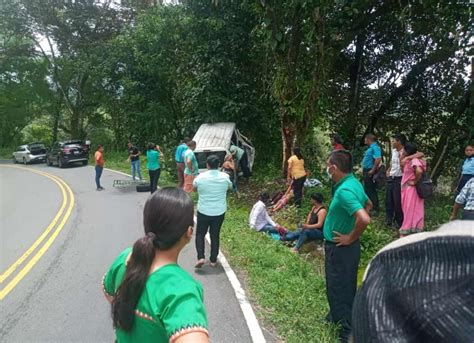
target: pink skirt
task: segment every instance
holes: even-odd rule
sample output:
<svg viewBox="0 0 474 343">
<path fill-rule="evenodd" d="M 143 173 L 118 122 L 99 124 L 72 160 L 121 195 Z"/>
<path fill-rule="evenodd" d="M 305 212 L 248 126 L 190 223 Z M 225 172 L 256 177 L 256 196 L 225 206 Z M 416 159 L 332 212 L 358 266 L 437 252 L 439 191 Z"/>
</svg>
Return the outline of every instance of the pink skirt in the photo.
<svg viewBox="0 0 474 343">
<path fill-rule="evenodd" d="M 405 184 L 402 186 L 401 195 L 401 199 L 402 207 L 404 218 L 403 223 L 399 231 L 401 235 L 406 235 L 423 231 L 424 223 L 424 199 L 419 197 L 414 186 L 409 186 Z"/>
</svg>

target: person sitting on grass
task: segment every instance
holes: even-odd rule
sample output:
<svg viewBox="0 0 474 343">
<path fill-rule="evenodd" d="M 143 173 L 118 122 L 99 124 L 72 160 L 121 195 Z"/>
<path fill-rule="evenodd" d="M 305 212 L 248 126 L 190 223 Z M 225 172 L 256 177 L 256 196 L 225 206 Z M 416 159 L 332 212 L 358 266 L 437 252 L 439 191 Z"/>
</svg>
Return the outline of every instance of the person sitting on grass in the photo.
<svg viewBox="0 0 474 343">
<path fill-rule="evenodd" d="M 311 194 L 311 202 L 312 206 L 311 210 L 308 214 L 305 224 L 302 225 L 299 231 L 286 233 L 282 239 L 284 241 L 293 241 L 298 240 L 292 251 L 298 253 L 303 245 L 311 241 L 324 239 L 323 231 L 324 223 L 327 214 L 327 210 L 324 204 L 323 194 L 318 193 Z"/>
<path fill-rule="evenodd" d="M 259 232 L 263 232 L 271 234 L 278 234 L 278 224 L 276 224 L 268 214 L 266 206 L 269 202 L 270 198 L 268 193 L 264 191 L 265 192 L 260 193 L 258 201 L 254 205 L 251 211 L 249 219 L 250 227 Z"/>
<path fill-rule="evenodd" d="M 271 209 L 272 214 L 273 213 L 278 211 L 284 208 L 288 203 L 294 196 L 294 193 L 292 188 L 292 184 L 290 184 L 286 192 Z"/>
</svg>

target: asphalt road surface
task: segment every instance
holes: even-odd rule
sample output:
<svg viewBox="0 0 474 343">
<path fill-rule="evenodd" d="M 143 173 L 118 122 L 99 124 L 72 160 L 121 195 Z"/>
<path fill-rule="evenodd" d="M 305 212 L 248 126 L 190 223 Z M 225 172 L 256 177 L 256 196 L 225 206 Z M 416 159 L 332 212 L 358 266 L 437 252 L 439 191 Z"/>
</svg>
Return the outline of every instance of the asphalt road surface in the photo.
<svg viewBox="0 0 474 343">
<path fill-rule="evenodd" d="M 126 178 L 115 173 L 103 170 L 102 185 L 107 189 L 102 192 L 95 191 L 94 170 L 90 167 L 74 167 L 63 169 L 48 167 L 43 164 L 28 166 L 24 169 L 12 168 L 13 164 L 4 162 L 0 167 L 0 273 L 0 342 L 113 342 L 114 338 L 109 306 L 102 294 L 101 281 L 105 272 L 119 253 L 143 235 L 142 218 L 142 208 L 149 193 L 138 193 L 134 191 L 120 191 L 112 188 L 112 180 Z M 205 267 L 197 273 L 193 267 L 196 259 L 194 246 L 191 242 L 180 256 L 180 265 L 203 284 L 212 342 L 252 342 L 250 334 L 234 292 L 222 268 Z M 66 185 L 45 175 L 40 172 L 56 175 L 71 187 L 73 195 L 69 194 Z M 28 249 L 49 229 L 48 233 L 37 247 L 28 254 Z"/>
</svg>

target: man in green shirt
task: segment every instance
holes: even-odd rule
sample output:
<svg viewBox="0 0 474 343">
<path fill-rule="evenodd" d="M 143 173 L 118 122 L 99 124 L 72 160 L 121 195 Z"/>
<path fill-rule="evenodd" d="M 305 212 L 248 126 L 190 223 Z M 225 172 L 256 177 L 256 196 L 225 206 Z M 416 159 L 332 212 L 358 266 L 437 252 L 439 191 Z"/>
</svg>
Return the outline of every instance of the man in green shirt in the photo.
<svg viewBox="0 0 474 343">
<path fill-rule="evenodd" d="M 245 178 L 249 178 L 251 176 L 251 172 L 249 168 L 248 156 L 245 150 L 233 144 L 232 143 L 229 149 L 229 150 L 233 157 L 237 162 L 237 163 L 240 167 L 241 171 L 242 171 Z"/>
<path fill-rule="evenodd" d="M 327 161 L 327 173 L 335 183 L 333 196 L 324 225 L 325 249 L 325 267 L 327 295 L 330 309 L 327 319 L 332 322 L 340 324 L 339 337 L 342 343 L 348 341 L 351 331 L 352 306 L 356 291 L 357 283 L 357 274 L 360 257 L 360 245 L 359 238 L 370 222 L 370 217 L 368 212 L 373 205 L 365 193 L 362 184 L 352 175 L 352 155 L 347 150 L 338 150 L 332 152 Z"/>
</svg>

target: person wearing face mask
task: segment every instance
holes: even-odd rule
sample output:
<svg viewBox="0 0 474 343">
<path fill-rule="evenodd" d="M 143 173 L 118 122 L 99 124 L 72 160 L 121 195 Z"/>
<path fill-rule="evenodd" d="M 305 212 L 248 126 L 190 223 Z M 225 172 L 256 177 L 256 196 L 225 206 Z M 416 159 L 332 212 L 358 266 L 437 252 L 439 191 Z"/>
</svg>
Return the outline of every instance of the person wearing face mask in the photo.
<svg viewBox="0 0 474 343">
<path fill-rule="evenodd" d="M 326 171 L 334 183 L 333 198 L 329 207 L 324 226 L 323 232 L 325 240 L 325 267 L 327 296 L 330 310 L 326 320 L 339 324 L 339 338 L 341 342 L 347 342 L 351 332 L 352 306 L 357 286 L 357 275 L 360 257 L 360 243 L 359 238 L 370 222 L 369 211 L 373 205 L 367 196 L 362 185 L 352 173 L 353 164 L 351 153 L 345 150 L 338 150 L 332 152 L 327 161 Z"/>
</svg>

